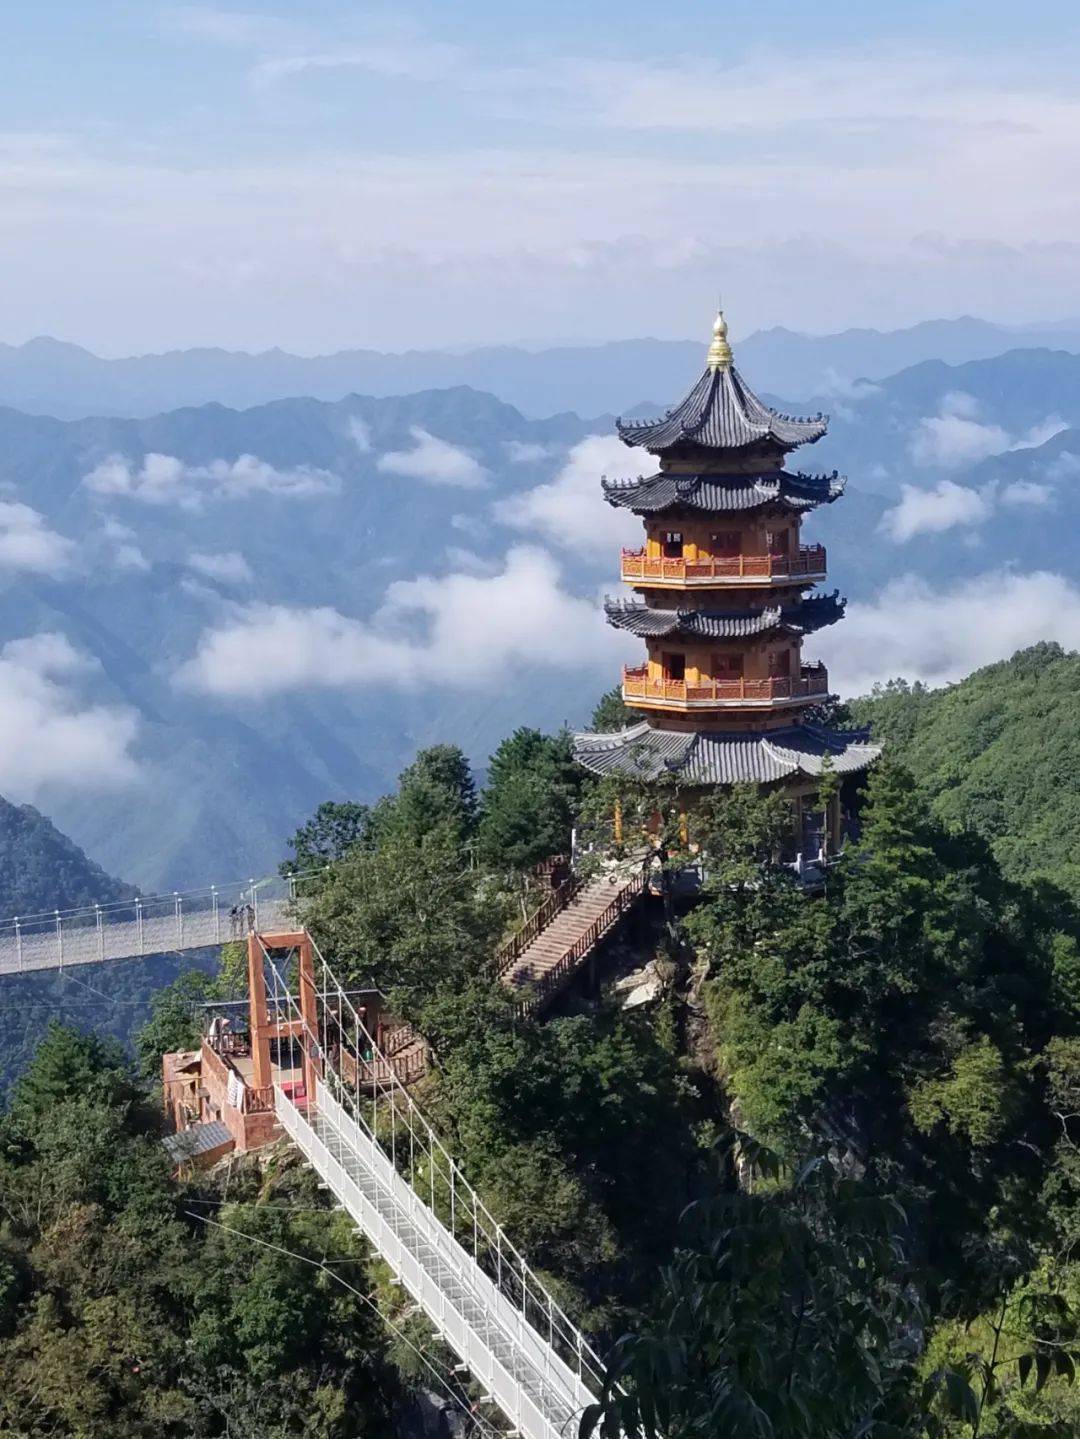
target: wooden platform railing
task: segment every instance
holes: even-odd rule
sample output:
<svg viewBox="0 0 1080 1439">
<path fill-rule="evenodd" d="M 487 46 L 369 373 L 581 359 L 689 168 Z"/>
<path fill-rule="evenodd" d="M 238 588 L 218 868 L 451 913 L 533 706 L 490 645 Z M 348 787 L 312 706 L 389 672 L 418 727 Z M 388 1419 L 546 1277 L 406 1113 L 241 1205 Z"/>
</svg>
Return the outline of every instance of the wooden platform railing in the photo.
<svg viewBox="0 0 1080 1439">
<path fill-rule="evenodd" d="M 823 545 L 803 545 L 792 555 L 776 554 L 724 556 L 718 557 L 702 555 L 696 558 L 649 556 L 645 549 L 623 549 L 621 557 L 621 574 L 624 581 L 636 581 L 652 579 L 679 581 L 808 578 L 825 576 L 827 569 L 827 553 Z"/>
<path fill-rule="evenodd" d="M 273 1112 L 275 1107 L 274 1092 L 273 1086 L 261 1087 L 257 1088 L 245 1085 L 243 1097 L 243 1113 L 248 1114 Z"/>
<path fill-rule="evenodd" d="M 415 1027 L 408 1023 L 402 1023 L 385 1032 L 381 1041 L 382 1052 L 388 1057 L 392 1057 L 411 1044 L 420 1042 L 421 1038 Z"/>
<path fill-rule="evenodd" d="M 554 917 L 567 907 L 580 892 L 584 882 L 576 876 L 571 876 L 554 890 L 522 927 L 496 952 L 494 964 L 496 977 L 502 977 Z"/>
<path fill-rule="evenodd" d="M 587 956 L 618 921 L 639 899 L 647 886 L 644 872 L 624 884 L 613 900 L 567 950 L 557 964 L 532 986 L 531 993 L 517 1006 L 517 1012 L 524 1017 L 533 1012 L 569 979 Z"/>
<path fill-rule="evenodd" d="M 622 691 L 625 699 L 650 699 L 689 703 L 700 702 L 735 703 L 744 702 L 768 702 L 826 695 L 829 687 L 828 676 L 824 666 L 803 666 L 799 677 L 786 676 L 752 679 L 717 680 L 705 678 L 694 681 L 678 680 L 662 676 L 650 678 L 647 666 L 624 667 Z"/>
</svg>

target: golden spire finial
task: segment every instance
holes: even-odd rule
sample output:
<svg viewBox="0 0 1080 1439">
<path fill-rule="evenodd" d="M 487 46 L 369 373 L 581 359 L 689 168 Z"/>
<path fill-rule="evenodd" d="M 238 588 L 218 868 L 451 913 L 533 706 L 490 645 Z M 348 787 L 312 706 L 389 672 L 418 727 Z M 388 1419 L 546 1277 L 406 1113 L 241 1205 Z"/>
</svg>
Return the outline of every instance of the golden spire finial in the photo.
<svg viewBox="0 0 1080 1439">
<path fill-rule="evenodd" d="M 713 337 L 707 355 L 707 365 L 709 369 L 718 370 L 725 368 L 732 362 L 732 351 L 727 339 L 728 331 L 727 323 L 721 307 L 718 311 L 713 327 Z"/>
</svg>

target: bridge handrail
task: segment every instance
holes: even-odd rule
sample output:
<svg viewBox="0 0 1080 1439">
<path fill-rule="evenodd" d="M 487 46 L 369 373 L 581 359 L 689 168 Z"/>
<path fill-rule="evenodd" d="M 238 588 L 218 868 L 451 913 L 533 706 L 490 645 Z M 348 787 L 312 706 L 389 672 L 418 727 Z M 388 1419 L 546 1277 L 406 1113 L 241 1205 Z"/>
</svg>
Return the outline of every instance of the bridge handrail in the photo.
<svg viewBox="0 0 1080 1439">
<path fill-rule="evenodd" d="M 474 1259 L 480 1264 L 479 1237 L 483 1227 L 485 1244 L 497 1255 L 500 1289 L 503 1273 L 512 1274 L 520 1281 L 523 1315 L 530 1303 L 547 1318 L 552 1348 L 557 1328 L 561 1345 L 576 1358 L 578 1378 L 599 1391 L 606 1371 L 603 1361 L 559 1304 L 487 1208 L 391 1066 L 387 1064 L 387 1073 L 376 1077 L 372 1092 L 373 1114 L 370 1124 L 358 1112 L 357 1117 L 389 1154 L 392 1163 L 396 1165 L 399 1111 L 404 1108 L 410 1158 L 417 1140 L 424 1144 L 432 1160 L 430 1179 L 434 1202 L 435 1158 L 440 1157 L 449 1180 L 450 1228 L 454 1229 L 456 1203 L 463 1199 L 473 1219 Z M 347 1013 L 356 1035 L 363 1035 L 374 1057 L 385 1058 L 312 939 L 313 960 L 319 971 L 313 976 L 315 993 L 332 996 L 339 1025 L 341 1015 Z M 352 1098 L 330 1062 L 330 1044 L 303 1020 L 304 1028 L 315 1049 L 317 1061 L 334 1080 L 344 1096 Z M 257 936 L 272 978 L 274 1003 L 284 997 L 302 1018 L 300 1007 L 261 938 Z M 378 1106 L 380 1091 L 390 1101 L 391 1131 L 389 1142 L 379 1133 Z"/>
<path fill-rule="evenodd" d="M 0 919 L 0 929 L 17 924 L 53 923 L 58 919 L 69 922 L 82 917 L 95 923 L 99 914 L 104 918 L 118 911 L 132 912 L 157 905 L 185 904 L 203 896 L 211 905 L 214 899 L 234 894 L 241 900 L 250 900 L 265 884 L 278 883 L 288 887 L 291 897 L 295 897 L 296 882 L 326 873 L 325 867 L 283 875 L 276 874 L 179 891 L 166 891 L 149 894 L 137 892 L 128 899 L 89 903 L 65 909 L 25 912 Z"/>
</svg>

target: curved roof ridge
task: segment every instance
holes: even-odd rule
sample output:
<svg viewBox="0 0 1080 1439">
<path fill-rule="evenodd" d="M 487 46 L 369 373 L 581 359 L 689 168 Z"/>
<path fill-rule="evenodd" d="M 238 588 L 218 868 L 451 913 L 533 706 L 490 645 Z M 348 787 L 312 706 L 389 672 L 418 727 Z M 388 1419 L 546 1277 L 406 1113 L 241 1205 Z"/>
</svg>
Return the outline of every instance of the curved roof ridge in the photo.
<svg viewBox="0 0 1080 1439">
<path fill-rule="evenodd" d="M 690 440 L 707 448 L 739 449 L 769 438 L 788 450 L 818 440 L 826 431 L 828 422 L 823 413 L 808 417 L 797 417 L 781 413 L 766 405 L 751 389 L 733 363 L 705 370 L 684 399 L 657 420 L 615 421 L 619 436 L 629 447 L 641 446 L 656 453 Z"/>
</svg>

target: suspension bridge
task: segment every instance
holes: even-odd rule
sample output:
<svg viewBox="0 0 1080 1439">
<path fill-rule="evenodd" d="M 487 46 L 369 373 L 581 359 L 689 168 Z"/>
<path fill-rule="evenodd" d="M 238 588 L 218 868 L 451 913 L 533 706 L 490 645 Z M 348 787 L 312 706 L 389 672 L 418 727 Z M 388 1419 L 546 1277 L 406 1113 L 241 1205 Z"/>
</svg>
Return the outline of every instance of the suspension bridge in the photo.
<svg viewBox="0 0 1080 1439">
<path fill-rule="evenodd" d="M 298 877 L 278 877 L 8 919 L 0 924 L 0 977 L 201 948 L 243 939 L 248 949 L 251 1075 L 234 1074 L 238 1090 L 231 1101 L 246 1118 L 256 1111 L 292 1141 L 482 1391 L 482 1401 L 496 1406 L 513 1433 L 525 1439 L 571 1439 L 584 1406 L 594 1402 L 603 1383 L 603 1362 L 473 1189 L 409 1092 L 396 1032 L 383 1049 L 297 917 Z M 638 865 L 561 886 L 496 957 L 495 974 L 520 995 L 519 1014 L 533 1014 L 570 979 L 644 894 L 646 881 Z"/>
<path fill-rule="evenodd" d="M 250 928 L 274 932 L 289 929 L 299 886 L 307 875 L 284 878 L 275 876 L 186 891 L 138 897 L 124 901 L 18 916 L 0 922 L 0 976 L 203 948 L 245 938 Z"/>
</svg>

